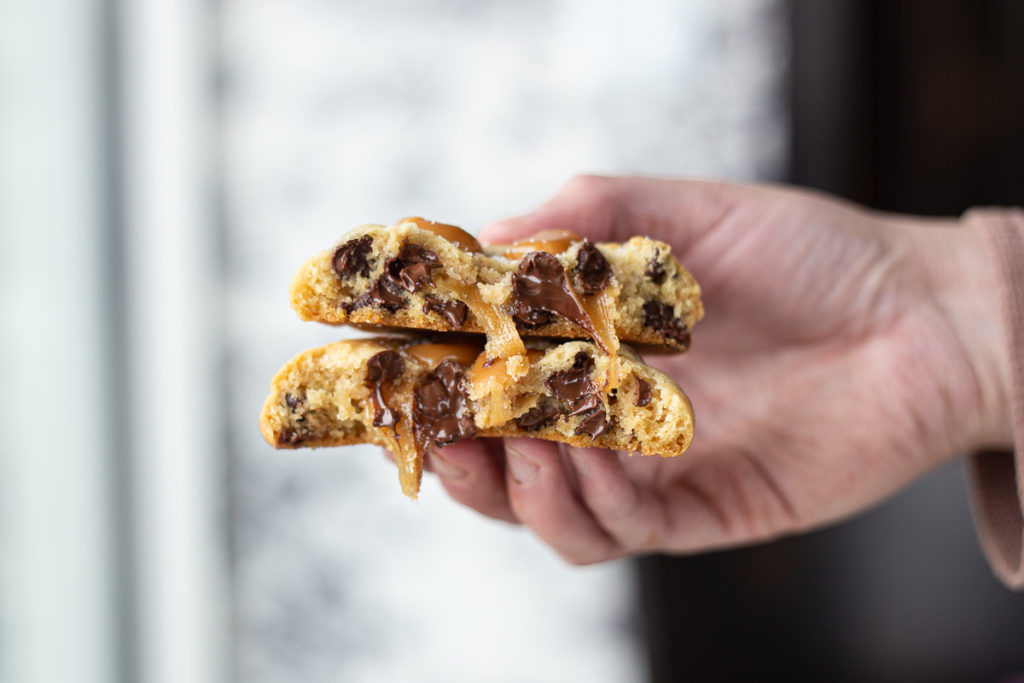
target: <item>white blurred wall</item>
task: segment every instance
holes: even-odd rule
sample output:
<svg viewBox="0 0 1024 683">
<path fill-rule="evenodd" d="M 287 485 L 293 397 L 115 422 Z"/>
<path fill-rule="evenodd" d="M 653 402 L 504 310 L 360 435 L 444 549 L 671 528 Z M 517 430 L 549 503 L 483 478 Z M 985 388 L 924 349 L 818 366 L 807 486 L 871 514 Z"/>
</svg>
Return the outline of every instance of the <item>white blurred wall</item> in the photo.
<svg viewBox="0 0 1024 683">
<path fill-rule="evenodd" d="M 111 417 L 109 292 L 103 144 L 103 73 L 99 3 L 95 1 L 10 0 L 0 4 L 0 434 L 0 681 L 16 683 L 63 681 L 106 683 L 118 674 L 115 524 Z"/>
</svg>

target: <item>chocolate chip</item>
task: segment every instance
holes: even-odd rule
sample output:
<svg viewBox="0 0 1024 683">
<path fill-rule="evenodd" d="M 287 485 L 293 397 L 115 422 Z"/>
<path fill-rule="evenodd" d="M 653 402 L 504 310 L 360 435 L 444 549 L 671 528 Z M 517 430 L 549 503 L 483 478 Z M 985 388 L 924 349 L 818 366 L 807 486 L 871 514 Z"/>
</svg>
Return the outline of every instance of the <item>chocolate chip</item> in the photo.
<svg viewBox="0 0 1024 683">
<path fill-rule="evenodd" d="M 637 395 L 634 401 L 634 406 L 639 407 L 644 407 L 650 404 L 652 398 L 651 387 L 649 383 L 643 379 L 637 377 Z"/>
<path fill-rule="evenodd" d="M 597 247 L 585 239 L 577 254 L 577 261 L 574 273 L 574 280 L 578 288 L 586 294 L 594 294 L 606 288 L 611 281 L 612 269 L 606 258 Z"/>
<path fill-rule="evenodd" d="M 457 330 L 461 329 L 465 322 L 468 312 L 468 306 L 463 302 L 456 300 L 445 300 L 431 294 L 427 294 L 424 298 L 425 302 L 422 309 L 423 313 L 433 311 L 445 318 L 453 329 Z"/>
<path fill-rule="evenodd" d="M 544 310 L 530 309 L 519 310 L 518 306 L 514 315 L 518 326 L 533 330 L 550 323 L 555 318 L 552 314 Z"/>
<path fill-rule="evenodd" d="M 343 306 L 347 312 L 367 306 L 375 306 L 393 312 L 405 307 L 407 303 L 402 290 L 413 293 L 428 285 L 432 285 L 431 276 L 432 270 L 441 265 L 435 252 L 412 243 L 406 238 L 396 256 L 386 261 L 382 275 L 371 285 L 370 289 Z"/>
<path fill-rule="evenodd" d="M 304 403 L 303 399 L 299 398 L 295 396 L 290 393 L 285 393 L 284 400 L 287 407 L 293 411 L 299 408 Z"/>
<path fill-rule="evenodd" d="M 602 342 L 596 333 L 593 323 L 570 286 L 564 268 L 555 256 L 546 252 L 532 252 L 525 255 L 520 262 L 517 273 L 513 274 L 512 281 L 514 295 L 513 316 L 527 327 L 535 327 L 549 321 L 543 314 L 552 314 L 560 316 L 589 332 L 600 346 Z"/>
<path fill-rule="evenodd" d="M 595 412 L 581 421 L 573 433 L 578 436 L 583 434 L 587 434 L 593 439 L 605 433 L 611 429 L 611 425 L 607 418 L 606 412 L 602 409 Z"/>
<path fill-rule="evenodd" d="M 351 302 L 342 305 L 345 310 L 350 313 L 356 309 L 368 306 L 375 306 L 393 312 L 405 307 L 408 301 L 396 290 L 398 286 L 385 274 L 376 280 L 368 291 L 361 294 Z"/>
<path fill-rule="evenodd" d="M 366 363 L 367 369 L 365 385 L 373 390 L 369 397 L 374 409 L 373 426 L 378 427 L 386 426 L 393 427 L 401 417 L 400 413 L 388 406 L 381 392 L 382 385 L 397 379 L 405 372 L 405 364 L 402 358 L 395 350 L 385 350 L 373 355 Z"/>
<path fill-rule="evenodd" d="M 478 430 L 467 402 L 464 369 L 454 360 L 446 359 L 419 381 L 413 392 L 414 398 L 412 415 L 414 438 L 420 452 L 425 452 L 435 445 L 446 445 L 462 439 L 474 436 Z"/>
<path fill-rule="evenodd" d="M 407 238 L 403 242 L 401 247 L 397 255 L 397 259 L 406 265 L 421 263 L 431 264 L 433 266 L 439 266 L 440 262 L 436 253 L 429 249 L 413 243 Z"/>
<path fill-rule="evenodd" d="M 558 406 L 553 401 L 542 401 L 515 420 L 517 426 L 526 431 L 535 431 L 540 428 L 561 412 Z"/>
<path fill-rule="evenodd" d="M 689 348 L 691 337 L 684 321 L 674 316 L 673 308 L 666 304 L 655 301 L 649 301 L 644 304 L 645 321 L 644 325 L 658 331 L 684 348 Z"/>
<path fill-rule="evenodd" d="M 279 432 L 276 439 L 276 446 L 298 446 L 305 440 L 304 436 L 299 434 L 296 430 L 286 427 Z"/>
<path fill-rule="evenodd" d="M 370 270 L 370 264 L 367 258 L 372 249 L 372 239 L 369 234 L 346 242 L 335 251 L 332 260 L 333 269 L 339 277 L 345 279 L 356 273 L 369 278 Z"/>
<path fill-rule="evenodd" d="M 599 390 L 590 377 L 594 362 L 590 355 L 580 351 L 574 358 L 574 363 L 571 369 L 555 372 L 544 382 L 554 397 L 568 404 L 568 407 L 559 411 L 567 416 L 584 415 L 574 432 L 576 435 L 587 434 L 594 439 L 612 428 L 599 396 Z"/>
<path fill-rule="evenodd" d="M 651 281 L 658 285 L 662 284 L 665 280 L 666 274 L 663 263 L 660 260 L 661 253 L 660 250 L 656 250 L 654 255 L 646 265 L 645 274 Z"/>
<path fill-rule="evenodd" d="M 545 386 L 551 391 L 553 396 L 568 404 L 568 410 L 563 412 L 568 415 L 575 415 L 592 410 L 600 406 L 600 400 L 597 395 L 597 387 L 589 377 L 594 364 L 593 359 L 587 354 L 579 351 L 574 358 L 574 364 L 572 368 L 555 372 L 545 381 Z"/>
<path fill-rule="evenodd" d="M 430 276 L 430 271 L 427 264 L 422 262 L 409 265 L 402 268 L 399 274 L 399 281 L 402 287 L 411 293 L 417 292 L 428 284 L 432 284 Z"/>
</svg>

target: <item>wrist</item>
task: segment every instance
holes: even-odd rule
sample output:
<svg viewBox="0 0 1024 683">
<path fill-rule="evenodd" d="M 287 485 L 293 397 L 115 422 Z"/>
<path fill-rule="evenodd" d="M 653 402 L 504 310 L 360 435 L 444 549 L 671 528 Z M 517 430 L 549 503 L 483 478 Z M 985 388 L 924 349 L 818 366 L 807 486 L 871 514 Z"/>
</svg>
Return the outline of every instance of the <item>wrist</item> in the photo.
<svg viewBox="0 0 1024 683">
<path fill-rule="evenodd" d="M 956 423 L 954 448 L 959 452 L 972 451 L 988 448 L 1013 448 L 1013 435 L 1009 399 L 1009 364 L 1005 325 L 1000 304 L 998 275 L 979 233 L 951 220 L 922 222 L 905 227 L 910 239 L 924 298 L 920 305 L 933 307 L 950 332 L 952 340 L 944 354 L 940 353 L 934 371 L 951 377 L 945 399 L 950 409 L 948 419 Z M 966 371 L 958 375 L 954 370 L 961 367 Z"/>
</svg>

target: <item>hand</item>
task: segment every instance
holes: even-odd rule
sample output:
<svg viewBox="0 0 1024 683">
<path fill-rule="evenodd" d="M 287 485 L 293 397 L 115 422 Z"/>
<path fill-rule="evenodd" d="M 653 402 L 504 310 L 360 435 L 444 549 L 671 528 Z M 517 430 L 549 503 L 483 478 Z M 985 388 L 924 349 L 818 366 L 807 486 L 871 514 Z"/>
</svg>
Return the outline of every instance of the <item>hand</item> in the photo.
<svg viewBox="0 0 1024 683">
<path fill-rule="evenodd" d="M 570 182 L 555 198 L 534 213 L 488 226 L 481 235 L 483 241 L 508 242 L 544 229 L 567 228 L 596 241 L 623 241 L 638 233 L 666 241 L 701 285 L 707 317 L 694 328 L 692 349 L 683 355 L 649 357 L 647 361 L 674 377 L 691 398 L 697 418 L 693 447 L 679 458 L 634 457 L 604 450 L 572 448 L 532 439 L 483 440 L 458 443 L 431 456 L 431 467 L 454 499 L 489 516 L 525 524 L 570 562 L 582 564 L 648 551 L 687 552 L 746 543 L 822 525 L 864 509 L 955 454 L 981 445 L 1011 444 L 998 313 L 990 267 L 975 236 L 952 221 L 919 220 L 877 214 L 812 193 L 790 189 L 660 179 L 583 177 Z"/>
</svg>

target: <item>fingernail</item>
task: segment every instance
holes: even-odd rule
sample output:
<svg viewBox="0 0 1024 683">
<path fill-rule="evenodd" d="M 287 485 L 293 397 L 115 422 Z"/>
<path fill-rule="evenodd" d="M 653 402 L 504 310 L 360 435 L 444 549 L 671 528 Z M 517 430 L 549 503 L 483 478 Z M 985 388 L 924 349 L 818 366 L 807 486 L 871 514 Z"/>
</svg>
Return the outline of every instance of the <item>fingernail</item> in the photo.
<svg viewBox="0 0 1024 683">
<path fill-rule="evenodd" d="M 528 485 L 535 479 L 538 469 L 538 464 L 527 458 L 521 453 L 513 448 L 506 446 L 506 460 L 509 471 L 516 483 L 520 485 Z"/>
<path fill-rule="evenodd" d="M 446 479 L 455 480 L 465 477 L 468 471 L 456 465 L 436 452 L 430 454 L 430 462 L 434 473 Z"/>
</svg>

